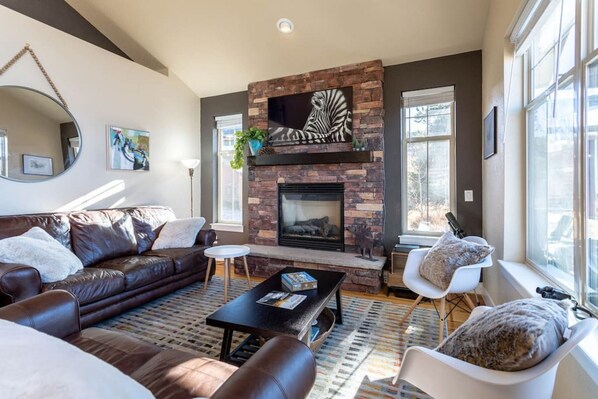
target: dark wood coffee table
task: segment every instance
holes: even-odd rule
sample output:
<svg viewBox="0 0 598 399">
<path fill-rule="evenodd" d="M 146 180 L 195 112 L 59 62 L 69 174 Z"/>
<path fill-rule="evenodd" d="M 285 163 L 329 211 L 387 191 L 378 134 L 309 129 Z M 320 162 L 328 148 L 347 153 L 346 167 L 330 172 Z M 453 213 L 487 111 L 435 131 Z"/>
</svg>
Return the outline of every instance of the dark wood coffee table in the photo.
<svg viewBox="0 0 598 399">
<path fill-rule="evenodd" d="M 212 326 L 223 328 L 224 332 L 221 349 L 220 360 L 227 361 L 230 352 L 233 331 L 239 331 L 262 337 L 270 337 L 278 335 L 292 336 L 310 345 L 311 327 L 312 323 L 322 312 L 330 300 L 336 295 L 337 308 L 335 311 L 336 323 L 342 324 L 342 307 L 340 286 L 347 275 L 343 272 L 303 269 L 288 267 L 275 274 L 252 289 L 238 297 L 207 317 L 206 324 Z M 284 309 L 256 303 L 260 299 L 272 291 L 277 290 L 282 291 L 281 274 L 305 270 L 318 281 L 317 289 L 297 292 L 308 297 L 293 310 Z"/>
</svg>

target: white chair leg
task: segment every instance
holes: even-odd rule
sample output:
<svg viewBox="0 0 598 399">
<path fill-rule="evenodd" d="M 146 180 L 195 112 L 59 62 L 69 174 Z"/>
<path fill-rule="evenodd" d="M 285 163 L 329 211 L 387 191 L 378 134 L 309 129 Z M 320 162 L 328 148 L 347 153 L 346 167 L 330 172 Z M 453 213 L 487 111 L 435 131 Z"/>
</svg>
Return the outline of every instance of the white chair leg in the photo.
<svg viewBox="0 0 598 399">
<path fill-rule="evenodd" d="M 417 297 L 417 298 L 404 316 L 399 323 L 399 324 L 403 324 L 417 306 L 421 301 L 424 298 L 421 295 Z"/>
<path fill-rule="evenodd" d="M 446 297 L 443 297 L 440 302 L 439 317 L 440 317 L 439 322 L 439 343 L 443 342 L 444 336 L 444 325 L 446 317 L 445 311 L 446 301 Z"/>
</svg>

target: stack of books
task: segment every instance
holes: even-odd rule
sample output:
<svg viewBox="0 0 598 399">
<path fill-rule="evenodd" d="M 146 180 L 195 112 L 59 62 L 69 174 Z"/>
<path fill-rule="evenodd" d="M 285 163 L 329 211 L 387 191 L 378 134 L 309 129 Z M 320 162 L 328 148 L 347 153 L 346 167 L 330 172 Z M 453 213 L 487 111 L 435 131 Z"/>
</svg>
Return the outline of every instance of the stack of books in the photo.
<svg viewBox="0 0 598 399">
<path fill-rule="evenodd" d="M 317 288 L 317 280 L 307 273 L 305 272 L 296 272 L 294 273 L 287 273 L 281 275 L 281 280 L 283 288 L 291 292 L 308 290 Z"/>
</svg>

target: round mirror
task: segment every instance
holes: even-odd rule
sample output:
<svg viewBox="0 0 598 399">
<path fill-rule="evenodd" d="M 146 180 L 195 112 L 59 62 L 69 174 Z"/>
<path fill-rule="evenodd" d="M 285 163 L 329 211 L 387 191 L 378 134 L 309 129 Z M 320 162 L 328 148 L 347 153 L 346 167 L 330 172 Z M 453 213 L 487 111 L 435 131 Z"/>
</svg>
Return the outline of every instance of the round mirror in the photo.
<svg viewBox="0 0 598 399">
<path fill-rule="evenodd" d="M 6 178 L 17 181 L 37 181 L 49 179 L 62 173 L 73 165 L 77 158 L 81 145 L 81 137 L 78 125 L 70 113 L 58 102 L 44 93 L 26 87 L 6 86 L 0 86 L 0 176 Z"/>
</svg>

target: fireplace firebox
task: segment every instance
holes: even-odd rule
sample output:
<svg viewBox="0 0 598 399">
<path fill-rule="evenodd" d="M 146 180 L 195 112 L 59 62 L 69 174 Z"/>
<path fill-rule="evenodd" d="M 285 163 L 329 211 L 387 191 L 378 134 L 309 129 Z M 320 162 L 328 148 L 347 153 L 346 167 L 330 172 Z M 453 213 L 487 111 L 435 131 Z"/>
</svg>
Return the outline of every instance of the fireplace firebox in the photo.
<svg viewBox="0 0 598 399">
<path fill-rule="evenodd" d="M 278 184 L 278 245 L 298 247 L 336 251 L 344 251 L 344 185 L 332 183 L 311 183 L 307 184 Z"/>
</svg>

